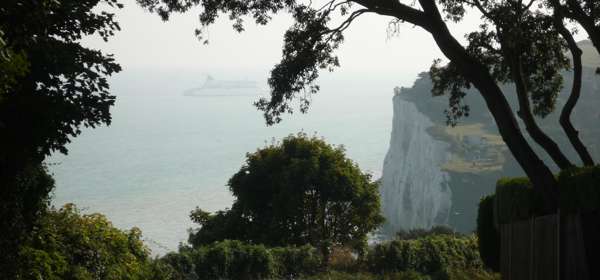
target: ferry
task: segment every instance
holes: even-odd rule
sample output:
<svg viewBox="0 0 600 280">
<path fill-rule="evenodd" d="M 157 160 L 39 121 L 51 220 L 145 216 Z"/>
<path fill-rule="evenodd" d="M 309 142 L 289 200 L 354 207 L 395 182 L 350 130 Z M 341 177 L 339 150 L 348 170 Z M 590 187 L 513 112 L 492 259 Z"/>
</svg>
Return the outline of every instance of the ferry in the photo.
<svg viewBox="0 0 600 280">
<path fill-rule="evenodd" d="M 200 87 L 187 90 L 182 95 L 189 96 L 196 96 L 219 95 L 232 95 L 247 94 L 251 92 L 254 93 L 259 89 L 255 81 L 241 80 L 217 80 L 209 75 L 206 80 L 204 84 Z"/>
</svg>

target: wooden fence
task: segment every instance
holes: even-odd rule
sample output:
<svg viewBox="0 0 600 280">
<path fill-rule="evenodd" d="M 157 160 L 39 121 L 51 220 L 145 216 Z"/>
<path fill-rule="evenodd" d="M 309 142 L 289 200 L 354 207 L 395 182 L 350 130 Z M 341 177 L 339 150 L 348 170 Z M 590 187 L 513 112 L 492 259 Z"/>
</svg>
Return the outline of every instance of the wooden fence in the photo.
<svg viewBox="0 0 600 280">
<path fill-rule="evenodd" d="M 500 225 L 501 249 L 500 267 L 502 279 L 509 280 L 587 280 L 598 279 L 600 267 L 590 266 L 588 260 L 592 260 L 600 265 L 600 260 L 594 260 L 592 254 L 597 254 L 600 236 L 600 222 L 598 214 L 588 215 L 581 215 L 553 215 L 543 216 L 521 221 Z"/>
</svg>

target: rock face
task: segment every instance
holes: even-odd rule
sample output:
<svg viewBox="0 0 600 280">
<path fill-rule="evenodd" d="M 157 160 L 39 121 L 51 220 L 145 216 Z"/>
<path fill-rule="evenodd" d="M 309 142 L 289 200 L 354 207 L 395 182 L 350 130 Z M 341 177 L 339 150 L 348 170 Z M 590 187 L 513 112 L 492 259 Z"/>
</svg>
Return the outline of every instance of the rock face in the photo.
<svg viewBox="0 0 600 280">
<path fill-rule="evenodd" d="M 384 214 L 388 222 L 383 231 L 387 234 L 392 234 L 402 229 L 423 228 L 429 228 L 435 225 L 448 223 L 452 193 L 448 185 L 449 177 L 442 167 L 448 160 L 448 144 L 434 138 L 426 131 L 434 125 L 428 117 L 419 112 L 415 104 L 403 99 L 401 91 L 397 88 L 393 99 L 394 115 L 390 146 L 384 162 L 380 189 Z"/>
<path fill-rule="evenodd" d="M 431 97 L 432 84 L 427 73 L 421 73 L 410 88 L 397 88 L 393 99 L 394 109 L 393 126 L 389 150 L 384 163 L 380 189 L 383 209 L 387 222 L 381 233 L 389 237 L 400 229 L 427 228 L 439 224 L 446 224 L 458 231 L 468 233 L 475 229 L 478 203 L 481 197 L 494 192 L 496 181 L 502 177 L 524 176 L 523 172 L 508 150 L 501 137 L 483 99 L 474 89 L 468 90 L 464 101 L 471 107 L 470 117 L 462 119 L 457 127 L 446 127 L 444 111 L 448 105 L 447 97 Z M 587 41 L 579 44 L 584 51 L 584 65 L 581 98 L 571 119 L 596 162 L 600 162 L 600 109 L 600 76 L 595 73 L 600 59 Z M 569 96 L 572 83 L 572 72 L 564 72 L 564 87 L 557 100 L 557 110 L 544 119 L 538 119 L 541 128 L 553 138 L 569 158 L 576 164 L 581 165 L 579 158 L 570 144 L 559 124 L 560 111 Z M 513 109 L 518 107 L 513 84 L 506 84 L 501 87 Z M 558 169 L 543 150 L 529 139 L 533 149 L 556 173 Z"/>
</svg>

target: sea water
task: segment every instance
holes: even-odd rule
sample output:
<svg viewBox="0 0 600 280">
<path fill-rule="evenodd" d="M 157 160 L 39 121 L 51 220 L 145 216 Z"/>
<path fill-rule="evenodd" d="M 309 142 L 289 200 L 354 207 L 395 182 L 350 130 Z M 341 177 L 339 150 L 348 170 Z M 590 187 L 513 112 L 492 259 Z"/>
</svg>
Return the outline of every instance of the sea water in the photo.
<svg viewBox="0 0 600 280">
<path fill-rule="evenodd" d="M 112 110 L 113 120 L 111 126 L 85 130 L 68 145 L 69 155 L 55 154 L 46 161 L 56 180 L 57 187 L 53 195 L 53 204 L 57 207 L 72 201 L 86 213 L 103 212 L 118 228 L 127 229 L 135 226 L 142 230 L 144 238 L 155 255 L 177 249 L 178 243 L 187 241 L 188 229 L 194 226 L 189 218 L 190 211 L 197 207 L 210 211 L 220 210 L 231 206 L 233 199 L 226 185 L 229 178 L 244 164 L 245 154 L 288 135 L 302 131 L 310 135 L 315 134 L 333 145 L 345 145 L 348 157 L 356 161 L 362 170 L 372 173 L 375 180 L 380 177 L 384 158 L 389 145 L 391 129 L 393 86 L 359 81 L 342 83 L 334 81 L 322 86 L 322 91 L 313 97 L 313 104 L 308 114 L 285 115 L 282 124 L 266 127 L 262 113 L 251 104 L 268 92 L 263 88 L 249 89 L 242 94 L 209 93 L 204 96 L 183 96 L 185 90 L 199 85 L 197 80 L 177 81 L 176 85 L 164 86 L 164 83 L 152 83 L 151 79 L 144 80 L 144 86 L 132 86 L 136 82 L 123 81 L 112 88 L 118 100 Z"/>
</svg>

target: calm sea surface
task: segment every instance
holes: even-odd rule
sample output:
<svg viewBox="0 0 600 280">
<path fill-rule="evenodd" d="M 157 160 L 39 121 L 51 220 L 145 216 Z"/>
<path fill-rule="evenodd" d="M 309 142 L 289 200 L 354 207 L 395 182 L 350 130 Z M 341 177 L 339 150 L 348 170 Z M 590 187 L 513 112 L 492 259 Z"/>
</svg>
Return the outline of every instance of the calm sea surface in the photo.
<svg viewBox="0 0 600 280">
<path fill-rule="evenodd" d="M 231 206 L 232 198 L 226 186 L 227 179 L 243 165 L 245 155 L 276 139 L 302 131 L 324 137 L 329 143 L 346 146 L 348 156 L 357 162 L 362 169 L 379 177 L 389 142 L 392 117 L 392 87 L 362 83 L 344 84 L 332 82 L 322 87 L 322 91 L 313 99 L 314 103 L 308 114 L 286 116 L 281 124 L 271 127 L 265 126 L 261 113 L 251 105 L 265 90 L 249 90 L 234 96 L 215 93 L 209 96 L 196 97 L 184 96 L 183 92 L 195 84 L 189 82 L 166 88 L 147 85 L 143 90 L 125 86 L 113 87 L 118 100 L 112 111 L 113 123 L 108 127 L 87 129 L 68 146 L 69 152 L 67 156 L 56 154 L 47 160 L 57 182 L 53 203 L 57 206 L 70 202 L 77 204 L 86 213 L 99 212 L 105 214 L 116 226 L 125 229 L 135 226 L 140 228 L 153 253 L 159 254 L 176 249 L 179 242 L 185 242 L 188 229 L 193 226 L 187 215 L 195 206 L 212 211 Z"/>
</svg>

